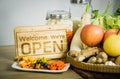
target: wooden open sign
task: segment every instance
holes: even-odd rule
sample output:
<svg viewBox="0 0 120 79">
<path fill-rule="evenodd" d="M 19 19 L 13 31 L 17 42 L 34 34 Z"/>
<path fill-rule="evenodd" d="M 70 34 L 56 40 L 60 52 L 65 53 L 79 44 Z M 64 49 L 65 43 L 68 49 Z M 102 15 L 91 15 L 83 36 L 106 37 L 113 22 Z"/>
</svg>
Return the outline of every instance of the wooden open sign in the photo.
<svg viewBox="0 0 120 79">
<path fill-rule="evenodd" d="M 67 44 L 66 29 L 65 27 L 58 25 L 54 25 L 50 26 L 26 26 L 16 27 L 14 33 L 15 39 L 16 55 L 19 56 L 36 56 L 50 58 L 61 58 L 65 56 L 67 51 Z"/>
</svg>

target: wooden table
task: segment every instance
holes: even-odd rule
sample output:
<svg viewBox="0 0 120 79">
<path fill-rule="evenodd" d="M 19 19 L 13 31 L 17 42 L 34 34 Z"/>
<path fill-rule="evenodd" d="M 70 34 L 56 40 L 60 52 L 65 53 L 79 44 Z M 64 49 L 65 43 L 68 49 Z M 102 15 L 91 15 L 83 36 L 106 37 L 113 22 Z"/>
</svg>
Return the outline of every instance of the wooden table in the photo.
<svg viewBox="0 0 120 79">
<path fill-rule="evenodd" d="M 15 50 L 14 46 L 0 46 L 0 79 L 120 79 L 120 74 L 114 74 L 104 73 L 92 72 L 79 69 L 75 68 L 71 66 L 71 68 L 67 71 L 63 73 L 56 74 L 54 73 L 55 74 L 51 73 L 47 73 L 35 72 L 29 72 L 19 71 L 12 68 L 11 65 L 12 65 L 14 61 L 13 61 L 15 54 Z"/>
<path fill-rule="evenodd" d="M 47 73 L 35 72 L 31 72 L 19 71 L 12 68 L 11 66 L 13 63 L 14 62 L 13 59 L 15 55 L 15 50 L 14 46 L 0 46 L 0 79 L 83 79 L 81 76 L 71 69 L 70 69 L 67 71 L 63 73 L 55 74 L 57 73 L 52 74 L 54 73 Z"/>
<path fill-rule="evenodd" d="M 73 70 L 83 77 L 85 79 L 120 79 L 120 73 L 106 73 L 94 72 L 83 70 L 77 68 L 71 67 L 72 69 Z"/>
</svg>

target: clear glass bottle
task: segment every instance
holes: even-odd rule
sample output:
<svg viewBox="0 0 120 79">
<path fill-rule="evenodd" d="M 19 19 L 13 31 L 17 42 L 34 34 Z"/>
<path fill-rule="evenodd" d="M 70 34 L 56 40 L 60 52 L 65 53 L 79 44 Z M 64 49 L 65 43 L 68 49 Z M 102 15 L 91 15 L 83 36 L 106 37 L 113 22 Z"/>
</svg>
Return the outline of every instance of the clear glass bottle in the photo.
<svg viewBox="0 0 120 79">
<path fill-rule="evenodd" d="M 66 28 L 67 26 L 67 33 L 66 31 L 67 35 L 68 45 L 69 48 L 73 35 L 73 23 L 71 19 L 71 13 L 67 11 L 61 10 L 55 10 L 47 13 L 47 18 L 46 16 L 47 23 L 45 24 L 50 25 L 59 24 L 63 24 Z"/>
</svg>

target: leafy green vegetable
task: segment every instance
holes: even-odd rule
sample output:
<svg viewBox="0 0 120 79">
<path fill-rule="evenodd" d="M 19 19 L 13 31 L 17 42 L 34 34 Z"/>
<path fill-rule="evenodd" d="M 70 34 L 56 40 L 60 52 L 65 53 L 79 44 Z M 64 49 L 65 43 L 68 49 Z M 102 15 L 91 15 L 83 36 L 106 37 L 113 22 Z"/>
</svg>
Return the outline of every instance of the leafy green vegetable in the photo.
<svg viewBox="0 0 120 79">
<path fill-rule="evenodd" d="M 107 15 L 104 17 L 106 22 L 106 24 L 105 28 L 107 29 L 111 28 L 115 28 L 120 29 L 120 7 L 119 5 L 117 9 L 114 13 L 114 16 L 108 15 Z"/>
<path fill-rule="evenodd" d="M 111 28 L 119 28 L 120 30 L 120 17 L 116 16 L 112 16 L 107 14 L 108 10 L 113 6 L 113 3 L 110 4 L 109 3 L 103 13 L 98 16 L 97 15 L 97 11 L 94 12 L 95 16 L 95 17 L 92 22 L 92 24 L 100 25 L 104 30 L 107 30 Z M 116 15 L 118 15 L 118 13 L 120 14 L 119 10 L 120 11 L 120 7 L 119 9 L 118 8 L 116 12 L 118 12 Z M 96 16 L 97 16 L 97 17 L 96 18 Z"/>
<path fill-rule="evenodd" d="M 114 16 L 120 16 L 120 4 L 114 14 Z"/>
<path fill-rule="evenodd" d="M 90 6 L 89 2 L 86 6 L 86 12 L 89 13 L 90 11 Z"/>
<path fill-rule="evenodd" d="M 98 16 L 98 14 L 99 10 L 94 10 L 92 11 L 93 17 L 93 18 L 97 18 Z"/>
<path fill-rule="evenodd" d="M 115 28 L 120 29 L 120 16 L 114 17 L 110 15 L 106 15 L 108 16 L 105 16 L 106 23 L 106 27 L 104 28 L 108 29 L 111 28 Z"/>
</svg>

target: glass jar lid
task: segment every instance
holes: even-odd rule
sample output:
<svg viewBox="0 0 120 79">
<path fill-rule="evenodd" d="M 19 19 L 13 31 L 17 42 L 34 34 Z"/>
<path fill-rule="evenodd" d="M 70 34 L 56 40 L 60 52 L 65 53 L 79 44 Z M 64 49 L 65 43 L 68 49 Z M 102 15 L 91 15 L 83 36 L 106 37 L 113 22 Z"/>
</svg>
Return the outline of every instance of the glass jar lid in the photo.
<svg viewBox="0 0 120 79">
<path fill-rule="evenodd" d="M 63 10 L 53 10 L 55 11 L 48 12 L 46 18 L 47 19 L 66 19 L 71 18 L 71 13 Z"/>
</svg>

